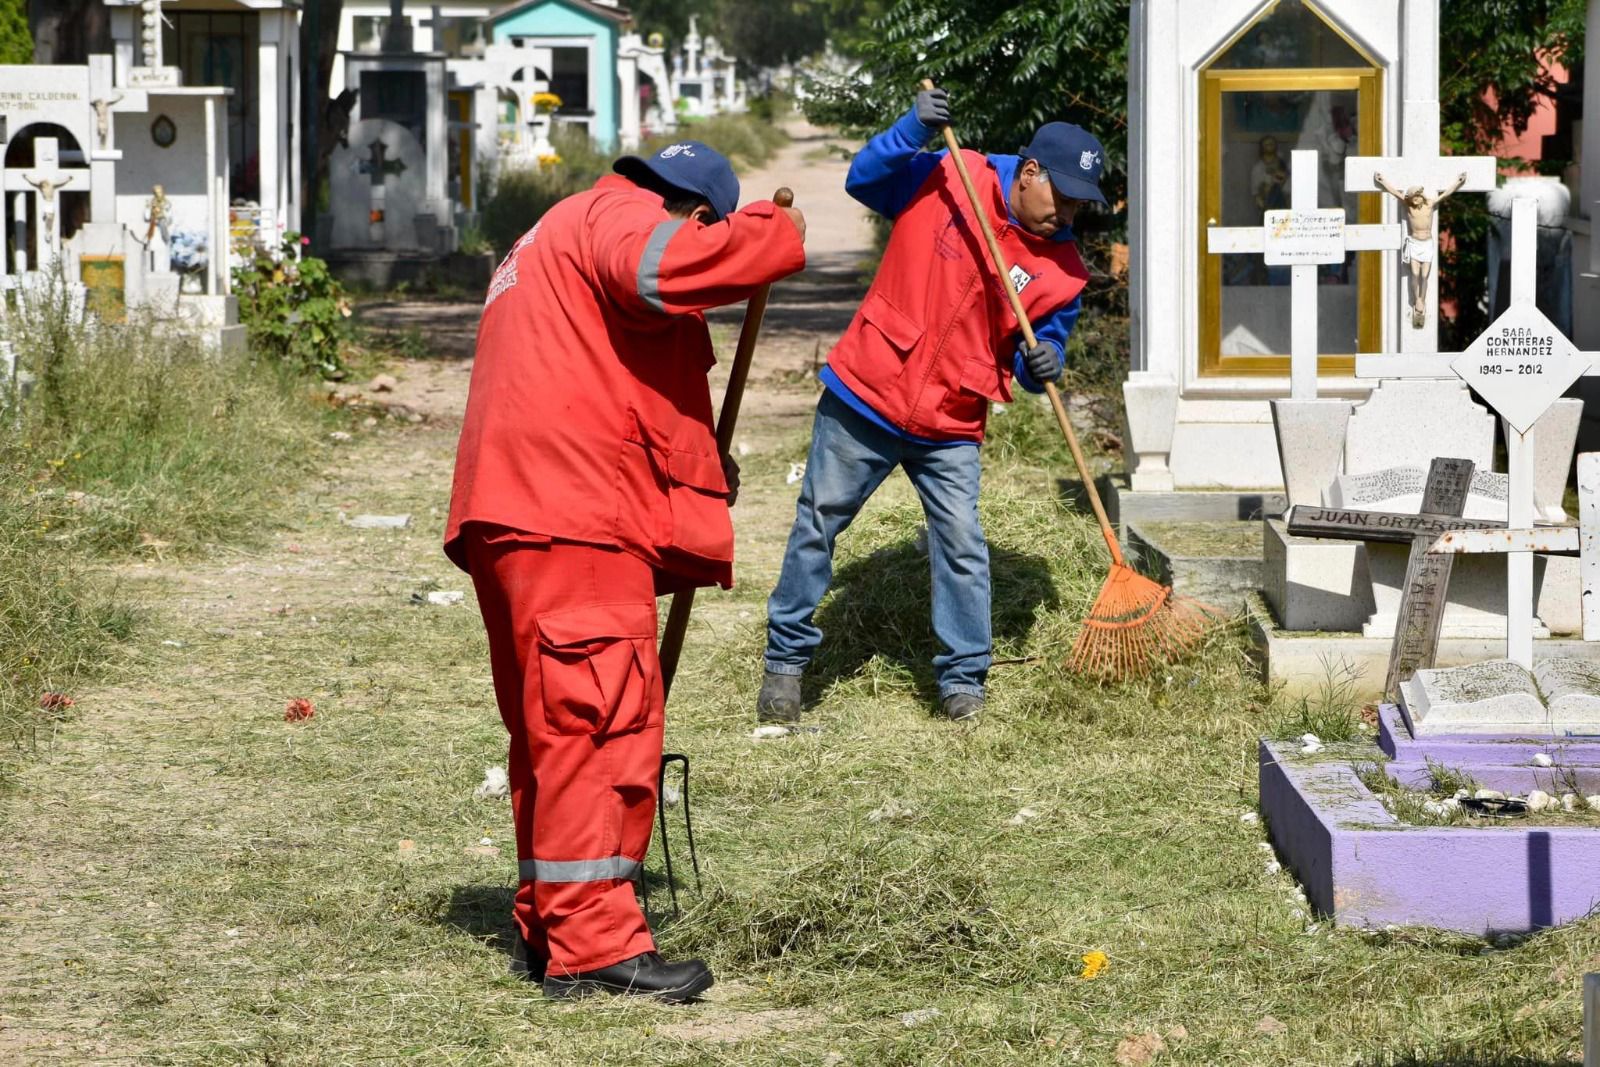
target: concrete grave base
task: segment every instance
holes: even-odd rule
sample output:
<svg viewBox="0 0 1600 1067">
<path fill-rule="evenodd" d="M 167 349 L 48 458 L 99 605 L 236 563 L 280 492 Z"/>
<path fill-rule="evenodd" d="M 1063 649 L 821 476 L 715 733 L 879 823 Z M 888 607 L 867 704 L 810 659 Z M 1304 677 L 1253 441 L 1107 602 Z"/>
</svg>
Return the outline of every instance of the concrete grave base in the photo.
<svg viewBox="0 0 1600 1067">
<path fill-rule="evenodd" d="M 1164 492 L 1141 492 L 1130 490 L 1125 474 L 1099 477 L 1096 484 L 1112 522 L 1125 530 L 1129 522 L 1218 522 L 1256 520 L 1268 515 L 1280 515 L 1287 507 L 1287 498 L 1282 490 L 1269 489 L 1249 490 L 1183 490 Z"/>
<path fill-rule="evenodd" d="M 1481 826 L 1412 826 L 1399 822 L 1360 781 L 1348 759 L 1298 756 L 1292 746 L 1263 740 L 1259 744 L 1260 806 L 1277 853 L 1302 884 L 1315 910 L 1344 926 L 1422 925 L 1477 935 L 1528 932 L 1582 919 L 1600 903 L 1600 829 L 1505 824 Z"/>
<path fill-rule="evenodd" d="M 1261 584 L 1261 522 L 1253 521 L 1172 523 L 1143 521 L 1126 525 L 1123 538 L 1129 558 L 1140 571 L 1171 587 L 1178 593 L 1234 614 Z"/>
<path fill-rule="evenodd" d="M 1247 604 L 1249 630 L 1263 677 L 1271 683 L 1282 683 L 1290 696 L 1315 692 L 1333 673 L 1357 676 L 1353 695 L 1365 701 L 1380 697 L 1393 644 L 1391 639 L 1365 636 L 1358 632 L 1316 631 L 1289 631 L 1279 626 L 1262 598 L 1254 595 Z M 1435 663 L 1439 667 L 1460 666 L 1504 657 L 1505 637 L 1441 637 Z M 1552 636 L 1534 641 L 1535 660 L 1566 657 L 1600 662 L 1600 643 L 1586 642 L 1577 637 Z"/>
</svg>

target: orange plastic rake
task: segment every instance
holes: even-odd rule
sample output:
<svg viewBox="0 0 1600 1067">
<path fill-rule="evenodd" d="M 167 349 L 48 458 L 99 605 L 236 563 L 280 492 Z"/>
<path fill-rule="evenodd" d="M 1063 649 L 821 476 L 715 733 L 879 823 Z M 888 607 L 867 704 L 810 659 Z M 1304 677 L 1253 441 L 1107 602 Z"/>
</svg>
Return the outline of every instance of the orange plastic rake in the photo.
<svg viewBox="0 0 1600 1067">
<path fill-rule="evenodd" d="M 1044 387 L 1085 489 L 1111 557 L 1111 569 L 1076 640 L 1068 665 L 1075 671 L 1109 680 L 1145 673 L 1157 662 L 1179 655 L 1200 640 L 1221 612 L 1197 601 L 1175 596 L 1170 588 L 1141 575 L 1125 561 L 1057 387 L 1048 381 Z M 1030 322 L 1012 282 L 1009 270 L 966 166 L 952 126 L 943 127 L 944 138 L 988 248 L 993 265 L 1029 348 L 1037 343 Z M 924 80 L 923 89 L 934 89 L 932 80 Z"/>
</svg>

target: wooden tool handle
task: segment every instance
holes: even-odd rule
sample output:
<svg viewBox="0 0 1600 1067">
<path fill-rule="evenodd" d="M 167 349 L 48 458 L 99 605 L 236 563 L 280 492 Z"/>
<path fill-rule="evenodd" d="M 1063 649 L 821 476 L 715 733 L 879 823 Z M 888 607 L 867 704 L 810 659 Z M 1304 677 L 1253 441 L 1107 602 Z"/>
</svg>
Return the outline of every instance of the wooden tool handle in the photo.
<svg viewBox="0 0 1600 1067">
<path fill-rule="evenodd" d="M 770 283 L 760 287 L 749 299 L 716 428 L 716 437 L 719 454 L 726 457 L 730 452 L 757 340 L 772 287 Z M 661 668 L 664 696 L 669 694 L 678 666 L 695 597 L 695 588 L 689 588 L 673 595 L 665 628 L 660 639 L 658 656 Z M 793 206 L 794 196 L 789 187 L 780 187 L 772 199 L 781 209 Z"/>
<path fill-rule="evenodd" d="M 966 165 L 952 126 L 947 123 L 942 130 L 944 139 L 965 190 L 990 254 L 992 262 L 1028 347 L 1032 347 L 1038 342 L 1009 273 L 1009 269 Z M 1069 448 L 1114 563 L 1122 566 L 1124 560 L 1116 535 L 1109 521 L 1075 432 L 1059 392 L 1054 383 L 1044 382 L 1044 388 Z M 923 90 L 931 90 L 936 87 L 931 79 L 923 79 Z"/>
</svg>

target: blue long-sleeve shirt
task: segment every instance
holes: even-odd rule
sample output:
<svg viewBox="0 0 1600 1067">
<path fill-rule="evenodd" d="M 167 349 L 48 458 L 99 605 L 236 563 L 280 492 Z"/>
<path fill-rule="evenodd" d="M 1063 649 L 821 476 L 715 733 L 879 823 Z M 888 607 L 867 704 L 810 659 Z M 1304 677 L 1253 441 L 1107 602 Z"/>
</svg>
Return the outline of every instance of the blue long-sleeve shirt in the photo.
<svg viewBox="0 0 1600 1067">
<path fill-rule="evenodd" d="M 876 136 L 854 157 L 846 179 L 846 188 L 851 196 L 872 210 L 893 221 L 906 208 L 925 180 L 936 170 L 948 151 L 928 152 L 921 150 L 935 131 L 919 122 L 913 109 L 884 132 Z M 1034 326 L 1036 339 L 1055 347 L 1058 366 L 1064 366 L 1064 347 L 1081 311 L 1081 297 L 1077 297 Z M 848 389 L 831 369 L 825 367 L 820 376 L 824 384 L 858 413 L 903 438 L 926 444 L 976 444 L 970 441 L 935 441 L 911 435 L 889 422 Z M 995 168 L 1009 209 L 1011 190 L 1020 161 L 1016 155 L 987 155 Z M 1018 385 L 1028 392 L 1043 393 L 1043 386 L 1028 373 L 1020 351 L 1014 356 L 1013 375 Z M 1063 226 L 1051 239 L 1064 242 L 1076 238 L 1070 226 Z"/>
</svg>

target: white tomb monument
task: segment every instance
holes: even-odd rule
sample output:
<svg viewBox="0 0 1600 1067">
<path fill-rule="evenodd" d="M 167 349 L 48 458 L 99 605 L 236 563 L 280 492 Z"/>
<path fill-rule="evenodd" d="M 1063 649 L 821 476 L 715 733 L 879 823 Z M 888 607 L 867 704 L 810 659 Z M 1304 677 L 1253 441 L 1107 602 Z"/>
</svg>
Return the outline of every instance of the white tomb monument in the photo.
<svg viewBox="0 0 1600 1067">
<path fill-rule="evenodd" d="M 1360 195 L 1344 181 L 1350 158 L 1397 159 L 1408 168 L 1439 153 L 1437 114 L 1438 0 L 1216 0 L 1204 4 L 1167 0 L 1133 0 L 1129 84 L 1131 367 L 1125 389 L 1133 502 L 1122 502 L 1123 515 L 1137 514 L 1138 495 L 1184 490 L 1276 490 L 1284 485 L 1270 403 L 1291 396 L 1291 269 L 1240 255 L 1211 256 L 1206 250 L 1206 224 L 1256 227 L 1266 210 L 1291 209 L 1286 159 L 1295 150 L 1317 150 L 1316 210 L 1343 208 L 1347 225 L 1398 220 L 1398 204 L 1366 179 Z M 1397 253 L 1362 250 L 1339 264 L 1318 266 L 1317 397 L 1360 401 L 1372 386 L 1353 374 L 1355 354 L 1410 351 L 1416 340 L 1403 340 L 1406 283 Z M 1422 345 L 1431 347 L 1433 333 L 1424 327 Z"/>
</svg>

